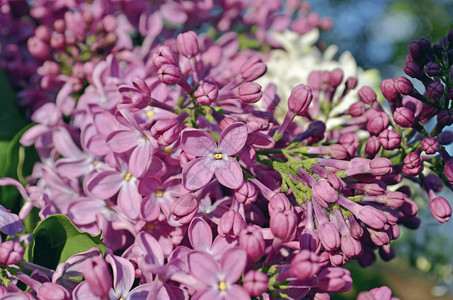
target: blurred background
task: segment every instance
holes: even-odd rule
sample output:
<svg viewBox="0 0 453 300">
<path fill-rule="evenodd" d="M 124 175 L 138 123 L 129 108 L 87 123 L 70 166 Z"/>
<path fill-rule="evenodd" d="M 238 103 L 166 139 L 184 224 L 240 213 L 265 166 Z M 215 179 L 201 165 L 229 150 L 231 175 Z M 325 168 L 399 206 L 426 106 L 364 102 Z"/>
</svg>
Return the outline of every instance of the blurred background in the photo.
<svg viewBox="0 0 453 300">
<path fill-rule="evenodd" d="M 310 0 L 313 9 L 323 17 L 330 17 L 335 25 L 330 32 L 323 32 L 320 38 L 330 44 L 337 44 L 341 52 L 350 50 L 359 65 L 365 69 L 375 68 L 379 70 L 382 78 L 392 78 L 405 75 L 402 69 L 408 52 L 407 47 L 410 41 L 424 37 L 436 43 L 453 28 L 453 0 L 397 0 L 363 0 L 359 1 L 347 0 Z M 378 258 L 378 263 L 370 267 L 364 269 L 355 264 L 349 264 L 355 283 L 352 291 L 346 294 L 337 296 L 332 299 L 354 299 L 359 291 L 366 290 L 382 285 L 389 285 L 396 295 L 402 299 L 420 300 L 431 299 L 453 299 L 453 220 L 441 225 L 431 215 L 426 205 L 424 193 L 420 191 L 413 198 L 420 205 L 422 224 L 419 230 L 413 231 L 403 228 L 401 237 L 391 245 L 398 257 L 390 262 L 384 262 Z M 441 195 L 452 203 L 453 193 L 445 188 Z M 422 93 L 424 88 L 417 87 Z M 453 154 L 451 146 L 448 151 Z"/>
</svg>

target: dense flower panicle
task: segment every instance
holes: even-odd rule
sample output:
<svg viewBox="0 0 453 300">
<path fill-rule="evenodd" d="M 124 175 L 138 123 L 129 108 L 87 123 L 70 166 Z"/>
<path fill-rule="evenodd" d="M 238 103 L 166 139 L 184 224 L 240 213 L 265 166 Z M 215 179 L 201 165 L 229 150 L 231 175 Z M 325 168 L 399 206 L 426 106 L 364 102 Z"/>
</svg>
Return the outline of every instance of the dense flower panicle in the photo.
<svg viewBox="0 0 453 300">
<path fill-rule="evenodd" d="M 451 81 L 445 81 L 443 71 L 450 67 L 448 39 L 434 47 L 425 39 L 411 43 L 404 72 L 423 83 L 427 92 L 420 93 L 407 78 L 384 79 L 379 87 L 391 110 L 380 99 L 352 58 L 342 54 L 338 62 L 333 60 L 333 47 L 322 53 L 314 46 L 309 51 L 316 59 L 298 53 L 301 43 L 312 45 L 319 37 L 316 28 L 329 29 L 331 24 L 310 11 L 306 3 L 289 1 L 206 1 L 102 2 L 12 2 L 4 5 L 2 19 L 10 30 L 1 31 L 0 63 L 22 91 L 22 104 L 32 109 L 31 119 L 38 124 L 26 130 L 19 141 L 25 146 L 34 146 L 40 156 L 25 188 L 13 178 L 0 178 L 0 185 L 13 185 L 26 201 L 17 215 L 0 205 L 0 231 L 10 237 L 0 244 L 0 263 L 9 268 L 10 285 L 4 290 L 19 293 L 18 280 L 30 287 L 29 295 L 51 300 L 54 294 L 63 299 L 154 297 L 160 299 L 300 298 L 329 299 L 329 293 L 345 292 L 353 286 L 350 274 L 342 265 L 355 258 L 364 266 L 374 263 L 376 251 L 385 261 L 395 257 L 390 242 L 400 236 L 400 226 L 419 227 L 418 206 L 411 198 L 408 180 L 420 185 L 428 195 L 430 209 L 436 221 L 448 222 L 452 212 L 448 200 L 437 195 L 444 185 L 453 186 L 453 160 L 445 148 L 453 139 L 445 127 L 453 124 L 450 90 Z M 26 238 L 17 235 L 24 230 L 23 222 L 36 207 L 40 220 L 55 214 L 66 214 L 80 230 L 101 235 L 106 248 L 104 259 L 97 247 L 74 255 L 51 270 L 22 260 Z M 383 287 L 358 295 L 364 299 L 392 299 L 388 289 Z M 288 57 L 313 65 L 290 71 Z M 257 41 L 257 50 L 244 49 L 244 40 Z M 431 120 L 438 122 L 430 132 L 425 124 Z M 241 30 L 240 34 L 230 31 L 233 24 Z M 26 6 L 30 5 L 30 16 L 24 17 Z M 70 277 L 85 276 L 79 283 Z"/>
</svg>

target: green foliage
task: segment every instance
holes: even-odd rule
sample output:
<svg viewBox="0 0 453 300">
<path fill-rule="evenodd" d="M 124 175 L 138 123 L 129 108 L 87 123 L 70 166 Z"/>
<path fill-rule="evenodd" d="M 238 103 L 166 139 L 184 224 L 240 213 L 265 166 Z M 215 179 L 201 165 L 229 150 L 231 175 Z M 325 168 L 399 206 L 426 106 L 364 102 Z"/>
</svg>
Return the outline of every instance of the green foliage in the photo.
<svg viewBox="0 0 453 300">
<path fill-rule="evenodd" d="M 86 251 L 93 247 L 99 248 L 104 255 L 106 247 L 102 240 L 101 235 L 95 236 L 88 233 L 79 231 L 66 215 L 55 214 L 47 218 L 40 223 L 33 233 L 33 242 L 29 250 L 28 256 L 31 262 L 51 269 L 55 269 L 59 263 L 64 262 L 72 255 Z"/>
</svg>

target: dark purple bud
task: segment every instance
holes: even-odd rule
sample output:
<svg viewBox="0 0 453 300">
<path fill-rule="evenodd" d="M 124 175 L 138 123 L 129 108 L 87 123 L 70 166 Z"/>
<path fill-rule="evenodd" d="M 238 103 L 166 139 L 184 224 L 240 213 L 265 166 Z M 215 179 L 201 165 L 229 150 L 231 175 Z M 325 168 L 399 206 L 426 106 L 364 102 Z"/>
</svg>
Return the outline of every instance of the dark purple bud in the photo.
<svg viewBox="0 0 453 300">
<path fill-rule="evenodd" d="M 439 76 L 442 75 L 442 71 L 441 71 L 439 66 L 437 63 L 433 62 L 428 62 L 426 65 L 425 70 L 426 74 L 431 77 Z"/>
<path fill-rule="evenodd" d="M 300 84 L 293 89 L 289 97 L 288 102 L 288 107 L 290 111 L 298 115 L 300 115 L 304 113 L 308 108 L 313 98 L 313 96 L 312 91 L 310 87 L 303 84 Z"/>
<path fill-rule="evenodd" d="M 241 75 L 243 80 L 248 82 L 253 81 L 262 76 L 266 72 L 267 68 L 267 67 L 258 56 L 254 56 L 251 58 L 241 67 L 240 72 Z"/>
<path fill-rule="evenodd" d="M 348 114 L 349 114 L 354 117 L 357 117 L 363 115 L 365 112 L 365 106 L 364 102 L 360 101 L 358 101 L 350 106 L 348 110 Z"/>
<path fill-rule="evenodd" d="M 262 95 L 261 87 L 258 83 L 252 82 L 243 82 L 238 88 L 238 93 L 239 99 L 245 103 L 255 103 L 259 101 L 261 99 Z"/>
<path fill-rule="evenodd" d="M 270 229 L 273 235 L 281 240 L 285 242 L 290 241 L 293 237 L 295 233 L 297 226 L 297 215 L 293 211 L 289 210 L 284 210 L 286 211 L 276 212 L 270 216 Z"/>
<path fill-rule="evenodd" d="M 11 240 L 4 242 L 0 244 L 0 263 L 4 264 L 5 265 L 12 265 L 21 262 L 23 258 L 24 250 L 20 243 Z"/>
<path fill-rule="evenodd" d="M 453 110 L 449 109 L 445 109 L 447 110 L 443 110 L 438 114 L 437 119 L 438 123 L 443 126 L 449 126 L 453 124 Z"/>
<path fill-rule="evenodd" d="M 368 119 L 367 126 L 367 131 L 368 131 L 373 135 L 379 135 L 382 131 L 388 127 L 390 120 L 389 116 L 386 113 L 382 112 L 376 112 Z"/>
<path fill-rule="evenodd" d="M 268 280 L 269 280 L 267 275 L 260 271 L 254 270 L 250 270 L 244 277 L 244 283 L 243 285 L 245 289 L 250 296 L 256 297 L 267 291 L 268 287 Z"/>
<path fill-rule="evenodd" d="M 317 232 L 314 230 L 305 228 L 302 232 L 299 239 L 300 245 L 301 250 L 305 249 L 313 252 L 317 252 L 320 245 L 319 238 Z"/>
<path fill-rule="evenodd" d="M 394 110 L 393 114 L 393 118 L 396 124 L 400 125 L 402 127 L 411 127 L 413 126 L 415 121 L 415 117 L 413 111 L 403 106 L 404 107 L 399 107 Z"/>
<path fill-rule="evenodd" d="M 450 159 L 445 165 L 444 169 L 444 173 L 446 177 L 450 184 L 453 184 L 453 159 Z"/>
<path fill-rule="evenodd" d="M 255 202 L 257 198 L 257 192 L 255 187 L 250 181 L 244 180 L 243 184 L 237 189 L 235 190 L 234 195 L 236 199 L 239 203 L 249 204 Z"/>
<path fill-rule="evenodd" d="M 182 74 L 180 70 L 176 65 L 170 64 L 163 64 L 158 71 L 158 77 L 161 82 L 168 85 L 174 85 L 178 83 L 181 79 L 182 78 Z"/>
<path fill-rule="evenodd" d="M 329 85 L 335 88 L 339 86 L 341 83 L 343 79 L 344 74 L 343 70 L 339 68 L 335 68 L 335 69 L 329 72 Z"/>
<path fill-rule="evenodd" d="M 411 56 L 416 59 L 417 58 L 421 57 L 421 56 L 423 53 L 421 42 L 419 40 L 415 40 L 411 42 L 410 42 L 408 46 L 408 50 L 409 50 Z"/>
<path fill-rule="evenodd" d="M 392 150 L 396 149 L 400 147 L 401 141 L 401 137 L 397 132 L 393 130 L 385 129 L 379 134 L 379 138 L 380 142 L 384 149 L 388 150 Z"/>
<path fill-rule="evenodd" d="M 153 54 L 152 59 L 152 61 L 154 65 L 157 69 L 161 68 L 163 64 L 169 64 L 177 66 L 179 65 L 179 58 L 177 53 L 171 48 L 163 45 L 158 48 L 158 50 L 157 54 Z"/>
<path fill-rule="evenodd" d="M 176 39 L 178 50 L 183 56 L 190 58 L 196 56 L 199 52 L 199 46 L 198 42 L 197 35 L 194 31 L 187 31 L 189 32 L 179 33 Z"/>
<path fill-rule="evenodd" d="M 112 286 L 112 280 L 109 269 L 107 264 L 103 258 L 99 256 L 93 258 L 89 258 L 83 265 L 83 274 L 86 282 L 87 282 L 90 289 L 93 294 L 99 297 L 104 297 L 108 295 L 110 290 Z"/>
<path fill-rule="evenodd" d="M 419 77 L 421 73 L 421 70 L 420 65 L 413 61 L 408 61 L 410 62 L 406 62 L 403 69 L 405 73 L 409 76 L 413 78 L 417 78 Z"/>
<path fill-rule="evenodd" d="M 435 219 L 441 223 L 445 223 L 445 222 L 449 221 L 450 218 L 452 213 L 452 209 L 450 205 L 446 199 L 442 197 L 437 197 L 433 199 L 432 199 L 429 204 L 430 210 Z"/>
<path fill-rule="evenodd" d="M 203 82 L 197 89 L 194 93 L 194 96 L 199 104 L 206 105 L 210 105 L 215 102 L 218 96 L 219 92 L 218 88 L 215 85 L 208 82 Z"/>
<path fill-rule="evenodd" d="M 306 250 L 302 250 L 298 254 L 294 256 L 293 260 L 291 262 L 290 273 L 296 278 L 301 280 L 310 279 L 314 277 L 319 272 L 321 268 L 319 256 L 313 252 Z"/>
<path fill-rule="evenodd" d="M 441 132 L 438 138 L 440 143 L 440 144 L 444 145 L 448 145 L 452 143 L 453 141 L 453 132 L 451 131 L 445 130 Z"/>
<path fill-rule="evenodd" d="M 366 104 L 372 105 L 376 100 L 376 94 L 371 87 L 368 86 L 364 86 L 358 91 L 358 95 L 361 101 L 362 101 Z"/>
<path fill-rule="evenodd" d="M 265 242 L 262 234 L 259 229 L 253 225 L 249 225 L 241 231 L 239 238 L 239 245 L 246 251 L 250 261 L 254 261 L 260 258 L 264 255 L 265 249 Z"/>
<path fill-rule="evenodd" d="M 378 137 L 376 136 L 370 136 L 367 140 L 365 146 L 365 152 L 366 152 L 368 157 L 370 158 L 375 156 L 379 150 L 381 145 Z"/>
<path fill-rule="evenodd" d="M 394 85 L 397 91 L 401 94 L 406 95 L 410 95 L 413 91 L 414 88 L 412 82 L 408 79 L 404 77 L 399 77 L 394 80 Z"/>
<path fill-rule="evenodd" d="M 448 99 L 452 100 L 453 98 L 453 87 L 447 90 L 447 95 Z"/>
<path fill-rule="evenodd" d="M 428 85 L 427 90 L 428 95 L 432 98 L 437 98 L 441 96 L 444 92 L 445 89 L 443 84 L 441 82 L 437 81 L 433 81 Z"/>
<path fill-rule="evenodd" d="M 435 192 L 439 192 L 441 191 L 443 187 L 443 183 L 442 179 L 438 176 L 433 174 L 428 174 L 427 176 L 426 174 L 425 181 L 426 185 Z"/>
<path fill-rule="evenodd" d="M 390 101 L 392 101 L 396 99 L 400 96 L 398 91 L 395 87 L 395 80 L 393 79 L 385 79 L 381 82 L 380 86 L 383 96 Z"/>
</svg>

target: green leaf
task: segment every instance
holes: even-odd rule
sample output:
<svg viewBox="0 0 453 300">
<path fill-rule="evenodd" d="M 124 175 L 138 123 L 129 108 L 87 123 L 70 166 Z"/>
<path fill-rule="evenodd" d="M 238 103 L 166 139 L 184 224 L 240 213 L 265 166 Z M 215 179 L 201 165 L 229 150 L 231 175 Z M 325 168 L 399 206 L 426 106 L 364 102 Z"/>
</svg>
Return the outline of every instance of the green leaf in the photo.
<svg viewBox="0 0 453 300">
<path fill-rule="evenodd" d="M 31 253 L 29 255 L 31 262 L 51 269 L 55 269 L 59 263 L 64 262 L 72 255 L 86 251 L 93 247 L 99 248 L 104 255 L 106 247 L 102 240 L 101 235 L 95 236 L 88 233 L 79 231 L 66 215 L 55 214 L 47 218 L 40 223 L 33 233 L 33 243 L 30 249 Z"/>
<path fill-rule="evenodd" d="M 18 107 L 16 98 L 13 90 L 10 85 L 7 77 L 5 73 L 0 70 L 0 88 L 1 92 L 0 111 L 0 139 L 2 141 L 11 139 L 16 133 L 18 131 L 28 123 Z"/>
</svg>

